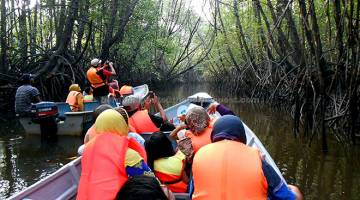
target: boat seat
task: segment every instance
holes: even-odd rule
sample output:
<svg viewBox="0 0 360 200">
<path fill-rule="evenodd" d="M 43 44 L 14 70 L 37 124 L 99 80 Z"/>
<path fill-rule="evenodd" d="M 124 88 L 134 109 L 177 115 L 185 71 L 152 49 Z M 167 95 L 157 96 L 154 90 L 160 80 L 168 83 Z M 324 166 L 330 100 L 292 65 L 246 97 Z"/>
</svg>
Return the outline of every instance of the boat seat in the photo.
<svg viewBox="0 0 360 200">
<path fill-rule="evenodd" d="M 84 105 L 84 110 L 87 111 L 93 111 L 101 104 L 97 101 L 94 101 L 90 102 L 85 102 Z"/>
<path fill-rule="evenodd" d="M 59 118 L 65 118 L 65 113 L 67 112 L 71 112 L 71 109 L 68 103 L 62 102 L 57 102 L 56 104 L 58 108 L 59 116 Z"/>
</svg>

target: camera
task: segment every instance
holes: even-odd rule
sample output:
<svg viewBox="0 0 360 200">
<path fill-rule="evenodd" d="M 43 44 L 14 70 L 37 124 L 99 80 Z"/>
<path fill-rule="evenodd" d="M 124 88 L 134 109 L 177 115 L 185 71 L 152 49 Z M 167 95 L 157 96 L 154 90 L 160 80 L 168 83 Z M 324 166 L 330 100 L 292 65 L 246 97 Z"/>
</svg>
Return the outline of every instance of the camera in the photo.
<svg viewBox="0 0 360 200">
<path fill-rule="evenodd" d="M 154 92 L 153 91 L 149 91 L 149 96 L 150 98 L 154 98 Z"/>
</svg>

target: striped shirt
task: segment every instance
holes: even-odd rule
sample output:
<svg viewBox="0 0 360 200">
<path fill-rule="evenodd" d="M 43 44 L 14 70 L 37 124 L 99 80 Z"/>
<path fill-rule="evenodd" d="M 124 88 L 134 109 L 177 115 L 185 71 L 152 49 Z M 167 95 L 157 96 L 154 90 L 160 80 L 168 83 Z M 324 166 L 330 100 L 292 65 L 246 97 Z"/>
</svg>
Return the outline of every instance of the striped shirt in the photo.
<svg viewBox="0 0 360 200">
<path fill-rule="evenodd" d="M 40 95 L 38 89 L 30 85 L 22 85 L 17 89 L 15 97 L 15 112 L 18 113 L 26 113 L 30 112 L 31 108 L 31 103 L 33 103 L 35 99 L 35 97 Z"/>
</svg>

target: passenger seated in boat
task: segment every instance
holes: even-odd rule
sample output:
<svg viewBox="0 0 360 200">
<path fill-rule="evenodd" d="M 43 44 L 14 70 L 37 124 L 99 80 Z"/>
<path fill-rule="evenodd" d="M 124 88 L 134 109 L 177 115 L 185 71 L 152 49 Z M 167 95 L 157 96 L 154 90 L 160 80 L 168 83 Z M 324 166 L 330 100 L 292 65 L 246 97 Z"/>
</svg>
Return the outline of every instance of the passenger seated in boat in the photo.
<svg viewBox="0 0 360 200">
<path fill-rule="evenodd" d="M 179 141 L 180 147 L 184 147 L 180 143 L 183 142 L 182 139 L 187 138 L 191 138 L 191 145 L 185 145 L 193 149 L 184 149 L 183 151 L 196 153 L 201 147 L 207 144 L 211 143 L 210 135 L 214 124 L 216 119 L 209 116 L 217 111 L 222 115 L 234 115 L 234 113 L 228 108 L 216 102 L 210 104 L 207 110 L 200 106 L 194 106 L 188 110 L 185 116 L 179 116 L 181 118 L 186 122 L 178 127 L 169 135 L 173 138 Z M 188 160 L 191 160 L 191 153 L 186 153 Z M 189 129 L 184 132 L 186 133 L 180 132 L 185 129 Z M 207 112 L 208 109 L 209 114 Z"/>
<path fill-rule="evenodd" d="M 156 96 L 155 95 L 153 103 L 157 108 L 161 116 L 161 117 L 150 114 L 147 109 L 142 110 L 141 105 L 141 101 L 140 97 L 134 95 L 130 95 L 125 97 L 122 102 L 123 105 L 129 115 L 129 124 L 132 128 L 131 132 L 135 132 L 140 134 L 146 132 L 156 132 L 160 130 L 163 131 L 172 131 L 175 127 L 171 124 L 167 123 L 165 113 L 161 105 Z"/>
<path fill-rule="evenodd" d="M 15 97 L 15 112 L 21 116 L 25 116 L 30 114 L 31 108 L 31 104 L 33 103 L 37 103 L 41 101 L 40 96 L 39 90 L 36 88 L 32 86 L 32 85 L 34 81 L 33 76 L 30 74 L 23 74 L 21 78 L 21 83 L 22 85 L 17 89 Z"/>
<path fill-rule="evenodd" d="M 96 136 L 97 134 L 95 130 L 95 125 L 92 125 L 88 130 L 84 138 L 84 144 L 85 144 Z M 93 120 L 95 121 L 99 114 L 108 109 L 113 109 L 110 105 L 104 104 L 103 104 L 96 108 L 93 114 Z M 138 134 L 134 132 L 131 132 L 129 128 L 130 133 L 129 131 L 128 135 L 128 136 L 133 138 L 134 139 L 140 144 L 143 146 L 144 146 L 145 140 Z M 114 109 L 121 114 L 125 121 L 128 126 L 128 115 L 125 109 L 121 108 L 122 107 L 118 107 Z M 80 150 L 80 155 L 82 154 Z"/>
<path fill-rule="evenodd" d="M 85 144 L 95 137 L 97 134 L 95 130 L 95 125 L 93 124 L 88 130 L 84 138 L 84 144 Z M 110 105 L 104 104 L 103 104 L 96 108 L 93 114 L 93 120 L 95 121 L 99 114 L 108 109 L 113 109 Z M 140 144 L 144 147 L 145 140 L 138 134 L 134 132 L 129 132 L 128 135 L 128 137 L 130 137 L 134 139 Z M 125 109 L 121 108 L 122 107 L 118 107 L 114 109 L 121 114 L 128 126 L 128 115 Z M 84 145 L 81 145 L 78 149 L 78 154 L 81 155 L 83 154 Z"/>
<path fill-rule="evenodd" d="M 84 92 L 83 96 L 84 94 L 84 102 L 90 102 L 94 101 L 93 95 L 93 91 L 92 91 L 91 87 L 86 87 L 88 88 L 85 88 Z"/>
<path fill-rule="evenodd" d="M 99 106 L 94 110 L 94 111 L 92 115 L 93 121 L 95 122 L 98 116 L 104 111 L 113 108 L 109 105 L 107 104 L 103 104 Z M 95 124 L 93 124 L 87 131 L 84 138 L 84 144 L 85 144 L 89 141 L 96 136 L 95 128 Z"/>
<path fill-rule="evenodd" d="M 195 155 L 192 168 L 193 176 L 194 192 L 191 198 L 195 200 L 228 199 L 296 199 L 302 199 L 301 192 L 294 186 L 287 186 L 271 166 L 261 156 L 259 150 L 246 145 L 246 136 L 243 124 L 237 116 L 226 115 L 221 117 L 215 122 L 211 136 L 212 143 L 201 148 Z"/>
<path fill-rule="evenodd" d="M 108 109 L 101 113 L 96 120 L 95 125 L 95 129 L 97 136 L 86 144 L 81 161 L 82 170 L 79 185 L 77 196 L 77 199 L 115 199 L 118 192 L 125 183 L 129 177 L 143 175 L 154 176 L 151 170 L 146 163 L 146 153 L 141 145 L 132 138 L 127 137 L 128 131 L 128 127 L 123 117 L 116 111 L 112 109 Z"/>
<path fill-rule="evenodd" d="M 147 176 L 137 176 L 133 177 L 130 177 L 127 181 L 123 186 L 117 195 L 116 200 L 140 200 L 144 199 L 149 200 L 175 200 L 175 198 L 173 194 L 168 190 L 166 186 L 165 187 L 161 186 L 156 178 Z"/>
<path fill-rule="evenodd" d="M 71 84 L 69 88 L 69 93 L 66 100 L 66 103 L 68 103 L 70 107 L 73 112 L 83 111 L 84 110 L 83 97 L 84 99 L 82 92 L 81 94 L 81 89 L 78 84 Z"/>
<path fill-rule="evenodd" d="M 187 189 L 188 178 L 185 172 L 185 156 L 180 150 L 174 151 L 172 144 L 170 140 L 164 133 L 160 132 L 154 132 L 150 137 L 145 143 L 145 148 L 147 153 L 148 159 L 148 164 L 162 184 L 167 185 L 172 192 L 181 193 L 186 193 Z"/>
<path fill-rule="evenodd" d="M 114 108 L 114 109 L 121 114 L 129 127 L 129 131 L 128 136 L 133 138 L 134 139 L 140 144 L 143 146 L 144 146 L 145 142 L 144 138 L 139 135 L 139 134 L 135 132 L 131 132 L 132 129 L 128 123 L 128 119 L 129 117 L 127 111 L 121 107 L 118 107 Z"/>
</svg>

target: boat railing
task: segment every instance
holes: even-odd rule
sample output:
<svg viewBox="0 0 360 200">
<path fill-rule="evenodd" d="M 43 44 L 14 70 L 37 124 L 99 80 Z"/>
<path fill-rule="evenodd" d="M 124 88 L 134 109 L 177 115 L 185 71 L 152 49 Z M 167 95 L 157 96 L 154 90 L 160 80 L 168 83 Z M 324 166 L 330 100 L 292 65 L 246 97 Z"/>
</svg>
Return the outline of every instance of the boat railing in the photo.
<svg viewBox="0 0 360 200">
<path fill-rule="evenodd" d="M 41 180 L 22 191 L 16 194 L 9 198 L 10 200 L 31 199 L 50 199 L 63 200 L 74 199 L 76 196 L 81 169 L 81 157 L 80 157 L 60 168 L 57 172 L 50 175 L 45 179 Z"/>
</svg>

